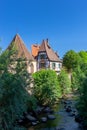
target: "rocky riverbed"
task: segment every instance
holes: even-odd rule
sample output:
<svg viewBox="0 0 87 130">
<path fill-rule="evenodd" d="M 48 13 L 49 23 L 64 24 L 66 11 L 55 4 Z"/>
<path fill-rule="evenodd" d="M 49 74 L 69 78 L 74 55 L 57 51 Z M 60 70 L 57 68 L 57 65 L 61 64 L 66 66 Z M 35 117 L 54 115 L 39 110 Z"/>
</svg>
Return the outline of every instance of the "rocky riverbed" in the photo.
<svg viewBox="0 0 87 130">
<path fill-rule="evenodd" d="M 70 100 L 62 100 L 59 105 L 58 103 L 55 108 L 54 106 L 54 114 L 53 112 L 50 116 L 48 113 L 40 115 L 37 116 L 41 116 L 41 118 L 43 121 L 34 126 L 29 127 L 28 130 L 81 130 L 81 127 L 80 129 L 79 125 L 75 120 L 75 115 L 77 114 L 77 110 L 75 108 L 75 104 L 76 102 L 71 98 L 68 99 Z M 52 118 L 54 119 L 51 119 Z"/>
</svg>

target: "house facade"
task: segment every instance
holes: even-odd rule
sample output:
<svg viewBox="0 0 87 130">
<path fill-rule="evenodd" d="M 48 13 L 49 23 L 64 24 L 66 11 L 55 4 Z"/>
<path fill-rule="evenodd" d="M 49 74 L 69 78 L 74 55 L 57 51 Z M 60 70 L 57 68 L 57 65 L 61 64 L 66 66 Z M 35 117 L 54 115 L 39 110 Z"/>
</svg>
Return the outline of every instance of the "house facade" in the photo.
<svg viewBox="0 0 87 130">
<path fill-rule="evenodd" d="M 43 40 L 41 44 L 42 45 L 32 44 L 31 49 L 31 53 L 29 52 L 20 36 L 17 33 L 16 36 L 15 36 L 10 44 L 7 49 L 10 49 L 8 50 L 12 49 L 12 44 L 14 44 L 14 45 L 17 49 L 18 52 L 16 56 L 18 58 L 24 58 L 27 65 L 27 69 L 29 73 L 33 73 L 40 70 L 41 69 L 50 69 L 56 71 L 58 74 L 61 70 L 62 66 L 62 59 L 61 61 L 57 53 L 56 54 L 50 46 L 48 42 L 48 38 L 47 40 Z"/>
<path fill-rule="evenodd" d="M 57 53 L 56 54 L 50 46 L 48 42 L 48 38 L 47 40 L 43 40 L 41 45 L 39 47 L 38 52 L 36 57 L 37 65 L 37 71 L 39 71 L 41 69 L 50 69 L 56 71 L 58 73 L 59 73 L 62 67 L 62 59 L 61 61 Z"/>
</svg>

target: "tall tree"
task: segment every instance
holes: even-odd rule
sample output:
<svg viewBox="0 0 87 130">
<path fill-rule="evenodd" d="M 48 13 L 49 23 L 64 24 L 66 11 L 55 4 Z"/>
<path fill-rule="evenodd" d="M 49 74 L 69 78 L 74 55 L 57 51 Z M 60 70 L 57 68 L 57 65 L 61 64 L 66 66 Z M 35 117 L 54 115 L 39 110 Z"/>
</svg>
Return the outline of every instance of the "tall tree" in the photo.
<svg viewBox="0 0 87 130">
<path fill-rule="evenodd" d="M 75 90 L 79 90 L 79 93 L 81 93 L 81 90 L 84 78 L 85 78 L 86 74 L 85 74 L 87 71 L 85 70 L 85 73 L 83 69 L 85 69 L 85 66 L 83 68 L 82 64 L 80 67 L 80 65 L 76 67 L 72 73 L 72 89 Z M 86 68 L 87 68 L 87 67 L 86 66 Z"/>
<path fill-rule="evenodd" d="M 29 74 L 27 72 L 26 68 L 26 64 L 23 59 L 19 59 L 16 61 L 14 62 L 15 57 L 14 59 L 12 55 L 13 54 L 14 56 L 13 50 L 9 51 L 7 50 L 1 54 L 0 57 L 0 129 L 3 130 L 22 130 L 22 128 L 18 128 L 15 124 L 16 119 L 18 119 L 22 116 L 25 111 L 27 111 L 30 98 L 31 98 L 29 94 L 26 90 L 26 88 L 29 84 L 30 80 Z M 16 62 L 16 66 L 15 66 L 15 62 Z M 15 73 L 10 73 L 13 72 Z M 15 67 L 14 69 L 14 65 Z"/>
<path fill-rule="evenodd" d="M 63 58 L 63 67 L 64 65 L 67 69 L 69 71 L 73 70 L 76 66 L 77 67 L 80 61 L 80 57 L 79 56 L 74 50 L 71 50 L 67 52 L 66 53 Z"/>
<path fill-rule="evenodd" d="M 71 91 L 71 83 L 69 77 L 67 73 L 63 68 L 58 76 L 58 78 L 59 84 L 61 88 L 62 96 L 64 96 Z"/>
</svg>

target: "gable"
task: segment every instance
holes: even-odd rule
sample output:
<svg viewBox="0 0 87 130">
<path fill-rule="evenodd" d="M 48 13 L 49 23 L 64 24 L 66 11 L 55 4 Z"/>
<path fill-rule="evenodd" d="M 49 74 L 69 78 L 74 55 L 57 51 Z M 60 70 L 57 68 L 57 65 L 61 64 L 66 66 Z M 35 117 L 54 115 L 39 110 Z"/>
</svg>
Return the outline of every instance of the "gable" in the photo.
<svg viewBox="0 0 87 130">
<path fill-rule="evenodd" d="M 50 61 L 54 61 L 61 62 L 61 60 L 59 58 L 58 54 L 56 54 L 50 46 L 48 42 L 48 38 L 47 40 L 43 40 L 39 50 L 38 53 L 45 52 L 46 52 L 47 56 Z"/>
</svg>

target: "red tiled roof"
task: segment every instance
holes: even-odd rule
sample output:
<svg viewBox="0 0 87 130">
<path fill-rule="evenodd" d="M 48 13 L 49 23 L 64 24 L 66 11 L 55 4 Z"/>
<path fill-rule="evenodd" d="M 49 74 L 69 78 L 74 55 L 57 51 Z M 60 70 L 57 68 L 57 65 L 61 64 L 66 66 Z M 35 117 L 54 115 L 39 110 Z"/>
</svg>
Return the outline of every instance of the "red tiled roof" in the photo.
<svg viewBox="0 0 87 130">
<path fill-rule="evenodd" d="M 39 52 L 41 52 L 46 51 L 46 47 L 45 46 L 46 42 L 47 41 L 43 40 L 41 45 L 40 46 Z"/>
<path fill-rule="evenodd" d="M 15 36 L 10 44 L 7 49 L 11 50 L 10 49 L 12 48 L 12 44 L 14 44 L 14 45 L 17 49 L 18 51 L 17 58 L 22 58 L 22 57 L 26 59 L 27 60 L 34 60 L 33 56 L 30 54 L 26 47 L 24 43 L 18 34 L 15 35 L 17 36 Z"/>
<path fill-rule="evenodd" d="M 46 52 L 49 60 L 52 61 L 60 61 L 61 62 L 61 60 L 59 58 L 59 57 L 52 49 L 49 45 L 48 42 L 48 40 L 43 40 L 38 53 L 42 52 Z"/>
<path fill-rule="evenodd" d="M 32 53 L 31 51 L 32 55 L 32 56 L 36 57 L 38 54 L 38 53 L 40 46 L 35 44 L 33 44 L 32 47 Z"/>
</svg>

